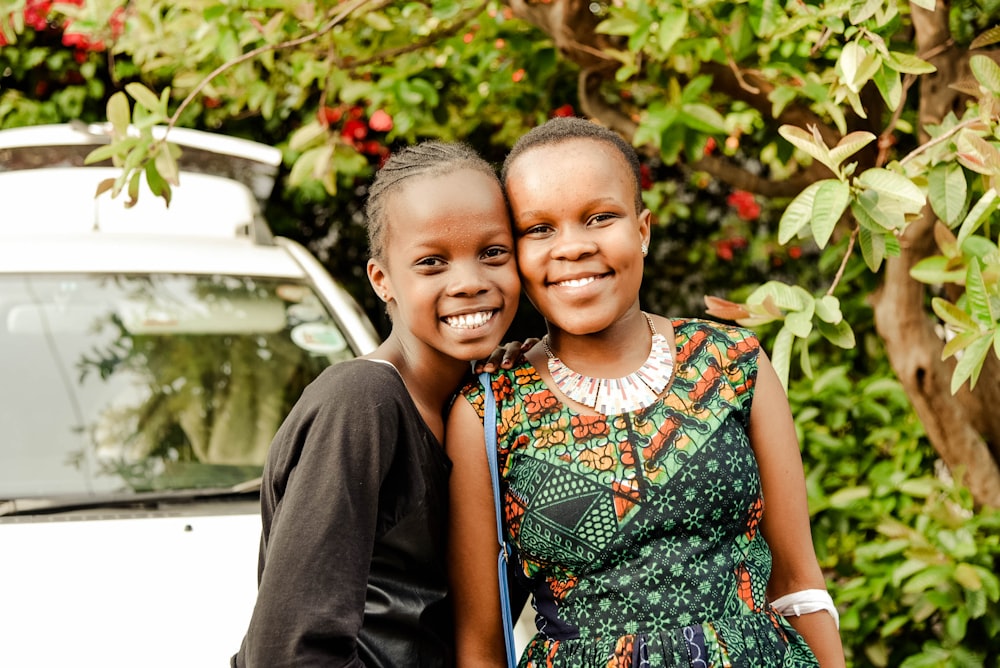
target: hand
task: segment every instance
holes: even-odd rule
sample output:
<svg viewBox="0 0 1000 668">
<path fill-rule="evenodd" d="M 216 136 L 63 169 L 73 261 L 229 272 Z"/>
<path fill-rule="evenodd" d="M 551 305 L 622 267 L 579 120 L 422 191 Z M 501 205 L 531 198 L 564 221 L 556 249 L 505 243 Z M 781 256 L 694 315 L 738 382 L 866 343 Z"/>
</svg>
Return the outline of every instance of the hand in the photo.
<svg viewBox="0 0 1000 668">
<path fill-rule="evenodd" d="M 498 346 L 487 359 L 477 361 L 474 368 L 476 373 L 480 373 L 484 371 L 491 373 L 501 369 L 509 369 L 522 361 L 526 352 L 539 342 L 539 338 L 531 337 L 522 342 L 514 341 Z"/>
</svg>

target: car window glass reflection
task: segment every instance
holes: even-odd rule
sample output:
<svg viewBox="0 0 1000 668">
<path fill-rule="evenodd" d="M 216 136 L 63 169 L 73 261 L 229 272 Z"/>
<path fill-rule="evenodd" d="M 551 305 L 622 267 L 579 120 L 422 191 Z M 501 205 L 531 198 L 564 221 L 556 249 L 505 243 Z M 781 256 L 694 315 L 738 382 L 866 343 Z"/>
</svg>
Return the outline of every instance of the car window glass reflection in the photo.
<svg viewBox="0 0 1000 668">
<path fill-rule="evenodd" d="M 0 431 L 3 435 L 4 466 L 0 473 L 0 498 L 132 492 L 230 486 L 260 475 L 267 447 L 286 413 L 304 388 L 326 365 L 354 356 L 326 307 L 307 286 L 276 279 L 224 276 L 51 276 L 0 276 L 0 365 L 5 380 L 0 385 Z"/>
</svg>

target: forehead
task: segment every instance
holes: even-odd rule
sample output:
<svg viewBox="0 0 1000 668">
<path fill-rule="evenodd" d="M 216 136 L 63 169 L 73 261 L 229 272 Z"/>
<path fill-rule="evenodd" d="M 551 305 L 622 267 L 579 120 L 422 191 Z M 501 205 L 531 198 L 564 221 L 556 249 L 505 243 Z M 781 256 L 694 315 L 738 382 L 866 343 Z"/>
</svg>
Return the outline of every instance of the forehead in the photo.
<svg viewBox="0 0 1000 668">
<path fill-rule="evenodd" d="M 514 205 L 515 195 L 553 196 L 583 189 L 591 190 L 598 187 L 602 190 L 624 188 L 628 190 L 628 197 L 632 196 L 634 187 L 631 167 L 619 150 L 608 142 L 590 138 L 572 138 L 552 143 L 531 147 L 519 155 L 508 167 L 506 185 Z"/>
<path fill-rule="evenodd" d="M 509 231 L 509 223 L 502 191 L 497 180 L 491 176 L 473 168 L 463 167 L 450 172 L 409 177 L 387 201 L 386 217 L 388 240 L 414 245 L 425 243 L 438 243 L 451 237 L 469 238 Z"/>
</svg>

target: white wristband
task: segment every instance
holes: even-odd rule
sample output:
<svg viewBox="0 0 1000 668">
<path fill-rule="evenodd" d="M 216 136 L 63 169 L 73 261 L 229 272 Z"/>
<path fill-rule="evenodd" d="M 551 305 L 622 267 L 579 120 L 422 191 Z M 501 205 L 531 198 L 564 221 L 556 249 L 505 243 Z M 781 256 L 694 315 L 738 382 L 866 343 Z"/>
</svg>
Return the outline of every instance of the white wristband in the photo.
<svg viewBox="0 0 1000 668">
<path fill-rule="evenodd" d="M 772 602 L 771 605 L 775 611 L 784 616 L 793 615 L 797 616 L 825 610 L 832 616 L 839 630 L 839 614 L 828 591 L 824 589 L 808 589 L 791 593 L 781 597 Z"/>
</svg>

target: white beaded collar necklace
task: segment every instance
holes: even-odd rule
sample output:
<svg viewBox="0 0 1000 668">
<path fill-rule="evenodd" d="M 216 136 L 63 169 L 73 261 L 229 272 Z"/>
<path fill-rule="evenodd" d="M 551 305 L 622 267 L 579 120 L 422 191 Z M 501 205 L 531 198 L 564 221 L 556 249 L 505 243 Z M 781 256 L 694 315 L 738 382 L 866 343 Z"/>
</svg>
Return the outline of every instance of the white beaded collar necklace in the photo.
<svg viewBox="0 0 1000 668">
<path fill-rule="evenodd" d="M 580 404 L 587 406 L 604 415 L 615 415 L 645 408 L 655 403 L 668 384 L 673 374 L 673 359 L 671 347 L 665 337 L 657 332 L 650 316 L 643 312 L 652 334 L 650 355 L 639 369 L 621 378 L 596 378 L 580 374 L 570 369 L 551 351 L 547 335 L 541 340 L 548 359 L 548 369 L 556 385 L 567 397 Z"/>
</svg>

